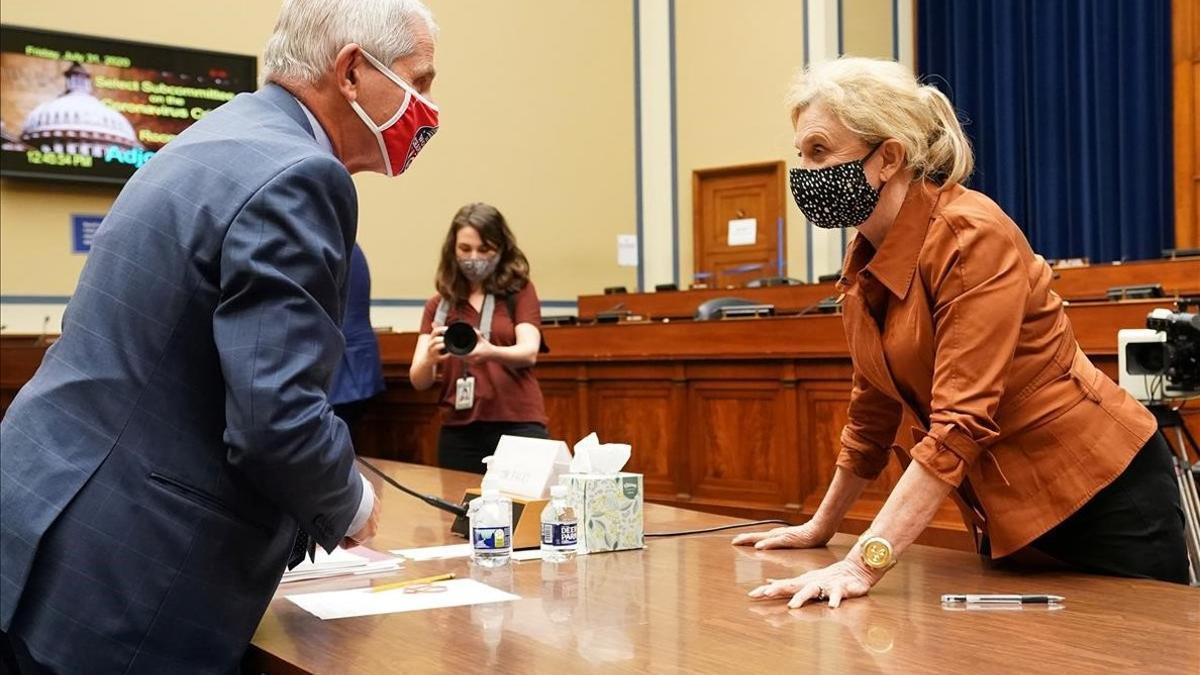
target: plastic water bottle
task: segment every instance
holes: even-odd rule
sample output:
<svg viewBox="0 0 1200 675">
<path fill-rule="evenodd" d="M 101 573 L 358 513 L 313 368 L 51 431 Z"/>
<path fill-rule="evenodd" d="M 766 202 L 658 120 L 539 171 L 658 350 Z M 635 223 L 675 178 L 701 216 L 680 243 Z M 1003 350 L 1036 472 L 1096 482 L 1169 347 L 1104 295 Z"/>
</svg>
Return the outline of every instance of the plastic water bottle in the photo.
<svg viewBox="0 0 1200 675">
<path fill-rule="evenodd" d="M 555 485 L 550 488 L 551 500 L 541 514 L 541 549 L 544 561 L 555 563 L 566 562 L 574 557 L 577 546 L 578 520 L 573 509 L 566 501 L 567 487 L 562 485 Z"/>
<path fill-rule="evenodd" d="M 509 563 L 512 549 L 512 502 L 497 489 L 489 486 L 484 486 L 482 496 L 470 501 L 468 512 L 474 563 L 484 567 L 500 567 Z"/>
</svg>

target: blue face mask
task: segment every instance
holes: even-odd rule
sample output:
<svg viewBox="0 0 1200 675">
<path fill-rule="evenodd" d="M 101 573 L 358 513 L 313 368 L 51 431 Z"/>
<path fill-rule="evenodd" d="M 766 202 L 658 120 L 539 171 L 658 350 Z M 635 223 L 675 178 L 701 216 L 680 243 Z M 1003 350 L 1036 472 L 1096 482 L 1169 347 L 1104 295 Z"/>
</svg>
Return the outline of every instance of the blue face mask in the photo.
<svg viewBox="0 0 1200 675">
<path fill-rule="evenodd" d="M 882 186 L 878 189 L 871 186 L 867 179 L 864 167 L 865 163 L 882 144 L 878 144 L 861 159 L 817 169 L 804 169 L 794 168 L 790 170 L 790 185 L 795 202 L 808 220 L 818 227 L 829 229 L 855 227 L 866 221 L 877 205 Z"/>
</svg>

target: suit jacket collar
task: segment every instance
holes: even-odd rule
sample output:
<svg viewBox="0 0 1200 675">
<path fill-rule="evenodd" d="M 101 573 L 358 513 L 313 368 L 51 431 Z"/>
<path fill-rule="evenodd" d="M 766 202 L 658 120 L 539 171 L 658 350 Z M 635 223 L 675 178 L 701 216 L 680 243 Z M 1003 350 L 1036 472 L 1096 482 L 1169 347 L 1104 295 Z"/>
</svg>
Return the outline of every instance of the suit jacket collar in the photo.
<svg viewBox="0 0 1200 675">
<path fill-rule="evenodd" d="M 316 140 L 315 134 L 308 120 L 296 98 L 285 88 L 275 83 L 267 83 L 254 94 L 279 108 L 309 136 Z"/>
</svg>

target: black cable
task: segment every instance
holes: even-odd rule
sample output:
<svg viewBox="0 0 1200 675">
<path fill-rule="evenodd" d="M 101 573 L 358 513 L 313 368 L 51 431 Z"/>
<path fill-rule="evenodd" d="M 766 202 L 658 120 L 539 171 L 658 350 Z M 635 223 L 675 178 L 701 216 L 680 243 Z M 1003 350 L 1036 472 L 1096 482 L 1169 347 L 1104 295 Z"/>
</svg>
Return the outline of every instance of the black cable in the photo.
<svg viewBox="0 0 1200 675">
<path fill-rule="evenodd" d="M 790 526 L 793 524 L 786 521 L 777 519 L 770 519 L 768 520 L 751 521 L 693 530 L 687 530 L 670 532 L 648 533 L 643 535 L 648 538 L 653 537 L 668 537 L 708 533 L 740 528 L 771 524 L 777 524 L 786 526 Z"/>
<path fill-rule="evenodd" d="M 389 476 L 380 469 L 360 456 L 356 456 L 357 461 L 376 474 L 384 481 L 397 489 L 434 507 L 454 514 L 464 518 L 467 514 L 467 510 L 462 506 L 445 500 L 433 495 L 422 494 L 401 484 Z"/>
</svg>

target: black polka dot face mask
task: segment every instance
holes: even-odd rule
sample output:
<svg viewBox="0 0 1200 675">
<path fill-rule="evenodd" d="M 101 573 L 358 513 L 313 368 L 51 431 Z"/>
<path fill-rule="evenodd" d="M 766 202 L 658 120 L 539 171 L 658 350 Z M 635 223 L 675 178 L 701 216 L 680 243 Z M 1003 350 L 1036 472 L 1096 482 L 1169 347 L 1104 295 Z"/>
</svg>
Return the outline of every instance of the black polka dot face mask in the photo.
<svg viewBox="0 0 1200 675">
<path fill-rule="evenodd" d="M 878 202 L 880 189 L 872 188 L 865 175 L 864 164 L 880 146 L 878 145 L 861 159 L 818 169 L 804 169 L 794 168 L 790 170 L 790 186 L 795 201 L 808 220 L 818 227 L 832 229 L 858 226 L 870 216 Z"/>
</svg>

